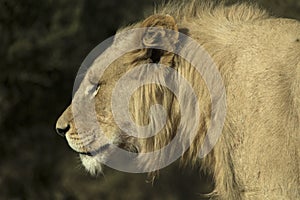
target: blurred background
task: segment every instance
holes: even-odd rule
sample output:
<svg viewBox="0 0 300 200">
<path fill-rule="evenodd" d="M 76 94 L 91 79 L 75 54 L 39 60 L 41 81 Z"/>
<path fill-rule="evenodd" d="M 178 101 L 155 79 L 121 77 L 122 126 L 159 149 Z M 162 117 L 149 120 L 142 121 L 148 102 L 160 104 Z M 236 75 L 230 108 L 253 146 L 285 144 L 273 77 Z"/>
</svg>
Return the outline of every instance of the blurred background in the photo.
<svg viewBox="0 0 300 200">
<path fill-rule="evenodd" d="M 71 101 L 73 83 L 78 69 L 87 54 L 97 45 L 108 37 L 113 35 L 118 28 L 141 19 L 152 11 L 155 4 L 160 4 L 160 0 L 58 0 L 0 0 L 0 152 L 1 156 L 0 167 L 0 199 L 87 199 L 113 200 L 120 199 L 130 200 L 145 199 L 169 200 L 184 199 L 201 199 L 200 193 L 209 191 L 213 183 L 198 172 L 198 169 L 180 170 L 176 163 L 162 170 L 159 179 L 152 184 L 146 182 L 147 175 L 143 174 L 129 174 L 106 168 L 104 169 L 105 175 L 94 178 L 87 174 L 82 168 L 77 154 L 73 153 L 68 147 L 65 140 L 57 135 L 54 129 L 56 120 L 63 110 Z M 300 0 L 259 0 L 258 3 L 276 16 L 300 19 Z"/>
</svg>

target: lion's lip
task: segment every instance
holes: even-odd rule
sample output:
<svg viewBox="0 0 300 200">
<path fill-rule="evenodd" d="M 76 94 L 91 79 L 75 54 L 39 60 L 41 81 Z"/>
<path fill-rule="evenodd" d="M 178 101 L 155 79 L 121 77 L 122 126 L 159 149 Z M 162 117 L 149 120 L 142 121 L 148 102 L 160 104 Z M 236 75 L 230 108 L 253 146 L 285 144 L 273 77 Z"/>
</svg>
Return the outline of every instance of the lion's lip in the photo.
<svg viewBox="0 0 300 200">
<path fill-rule="evenodd" d="M 77 152 L 80 154 L 89 156 L 93 156 L 100 153 L 105 151 L 108 150 L 108 149 L 110 145 L 111 144 L 106 144 L 102 146 L 95 150 L 87 152 Z"/>
</svg>

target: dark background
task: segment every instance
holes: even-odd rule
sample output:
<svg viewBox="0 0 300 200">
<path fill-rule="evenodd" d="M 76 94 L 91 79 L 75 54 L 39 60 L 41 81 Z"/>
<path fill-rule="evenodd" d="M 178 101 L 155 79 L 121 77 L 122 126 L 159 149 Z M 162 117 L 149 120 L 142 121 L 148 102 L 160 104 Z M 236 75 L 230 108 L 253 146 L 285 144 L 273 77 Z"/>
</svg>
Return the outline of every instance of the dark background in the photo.
<svg viewBox="0 0 300 200">
<path fill-rule="evenodd" d="M 161 177 L 152 185 L 146 182 L 146 174 L 128 174 L 107 168 L 103 169 L 106 175 L 95 178 L 90 177 L 81 167 L 78 156 L 69 149 L 65 140 L 56 135 L 54 128 L 56 120 L 61 113 L 71 100 L 73 83 L 78 69 L 85 56 L 98 44 L 108 37 L 113 35 L 118 27 L 131 23 L 142 18 L 145 13 L 149 13 L 153 10 L 154 2 L 149 0 L 56 0 L 0 0 L 0 160 L 0 199 L 101 199 L 105 200 L 122 199 L 128 200 L 143 199 L 193 199 L 200 198 L 200 193 L 209 190 L 209 186 L 200 180 L 202 175 L 197 173 L 197 169 L 181 171 L 175 164 L 161 171 Z M 300 19 L 300 0 L 262 0 L 258 3 L 275 15 L 280 16 Z"/>
</svg>

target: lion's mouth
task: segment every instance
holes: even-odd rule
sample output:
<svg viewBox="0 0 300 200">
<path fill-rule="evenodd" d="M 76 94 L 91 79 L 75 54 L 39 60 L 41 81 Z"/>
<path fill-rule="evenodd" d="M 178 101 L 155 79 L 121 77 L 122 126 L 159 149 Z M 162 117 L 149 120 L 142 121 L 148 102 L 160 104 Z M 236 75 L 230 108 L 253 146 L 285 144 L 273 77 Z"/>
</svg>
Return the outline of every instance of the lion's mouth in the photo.
<svg viewBox="0 0 300 200">
<path fill-rule="evenodd" d="M 110 146 L 110 144 L 106 144 L 93 151 L 85 152 L 77 152 L 82 155 L 93 156 L 108 150 Z"/>
<path fill-rule="evenodd" d="M 134 143 L 134 141 L 127 138 L 126 139 L 122 138 L 122 140 L 117 142 L 108 143 L 97 148 L 96 146 L 100 146 L 98 145 L 93 145 L 94 147 L 92 148 L 88 148 L 88 150 L 86 151 L 77 151 L 73 148 L 71 148 L 81 155 L 92 157 L 101 154 L 109 154 L 113 152 L 117 147 L 117 149 L 119 148 L 132 153 L 139 153 L 139 149 L 138 145 Z"/>
<path fill-rule="evenodd" d="M 139 151 L 139 148 L 133 144 L 132 143 L 128 143 L 128 141 L 122 141 L 124 142 L 112 143 L 108 143 L 99 147 L 100 148 L 96 148 L 96 150 L 87 152 L 78 152 L 80 156 L 81 161 L 86 170 L 90 172 L 93 175 L 97 174 L 102 172 L 102 164 L 107 162 L 110 163 L 114 163 L 114 159 L 120 157 L 118 149 L 122 149 L 129 152 L 136 153 L 130 156 L 131 159 L 135 159 L 135 156 L 137 156 Z"/>
</svg>

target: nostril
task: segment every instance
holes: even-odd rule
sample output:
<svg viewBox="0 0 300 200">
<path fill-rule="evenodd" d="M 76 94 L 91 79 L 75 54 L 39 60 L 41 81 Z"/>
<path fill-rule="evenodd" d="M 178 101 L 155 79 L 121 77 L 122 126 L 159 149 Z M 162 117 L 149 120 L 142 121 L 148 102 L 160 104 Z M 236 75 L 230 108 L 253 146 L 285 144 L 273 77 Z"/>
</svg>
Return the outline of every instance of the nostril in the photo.
<svg viewBox="0 0 300 200">
<path fill-rule="evenodd" d="M 67 133 L 70 128 L 70 125 L 65 126 L 67 127 L 61 128 L 63 127 L 56 128 L 56 132 L 60 135 L 64 137 L 66 133 Z"/>
</svg>

